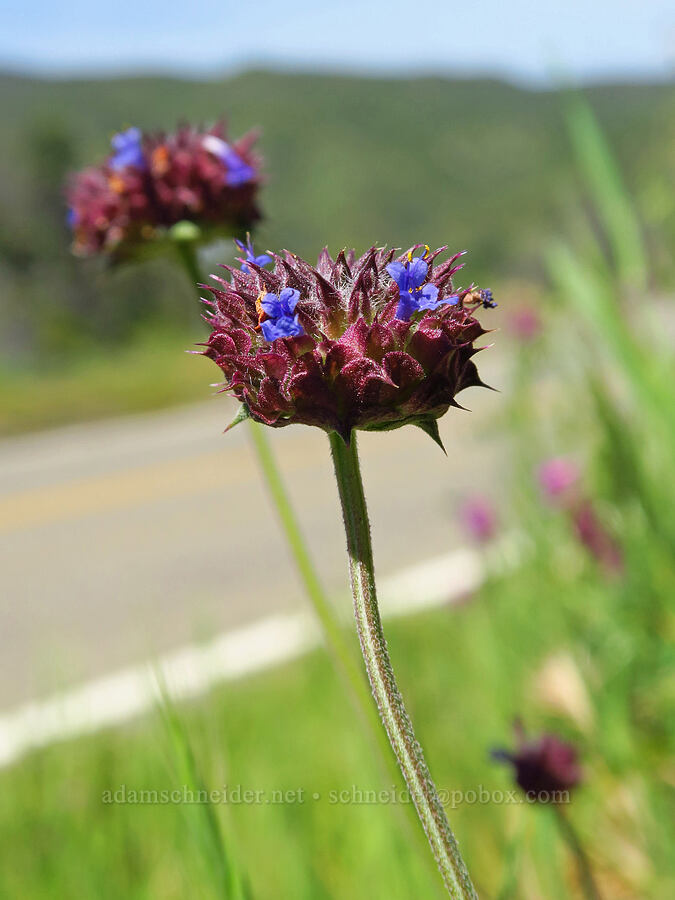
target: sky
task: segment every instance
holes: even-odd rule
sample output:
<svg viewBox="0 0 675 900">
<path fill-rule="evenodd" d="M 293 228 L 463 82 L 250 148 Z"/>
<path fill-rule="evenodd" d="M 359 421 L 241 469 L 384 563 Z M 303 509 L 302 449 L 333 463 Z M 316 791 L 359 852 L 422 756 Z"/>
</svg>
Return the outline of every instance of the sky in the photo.
<svg viewBox="0 0 675 900">
<path fill-rule="evenodd" d="M 389 0 L 326 2 L 255 0 L 189 0 L 179 3 L 168 0 L 117 0 L 113 3 L 97 3 L 90 0 L 4 0 L 0 20 L 0 69 L 60 76 L 118 72 L 160 71 L 200 77 L 219 72 L 234 72 L 251 67 L 315 69 L 379 74 L 436 73 L 452 75 L 494 75 L 522 82 L 546 84 L 554 71 L 578 81 L 672 79 L 675 71 L 675 4 L 670 0 L 473 0 L 461 4 L 448 0 L 428 0 L 418 3 Z"/>
</svg>

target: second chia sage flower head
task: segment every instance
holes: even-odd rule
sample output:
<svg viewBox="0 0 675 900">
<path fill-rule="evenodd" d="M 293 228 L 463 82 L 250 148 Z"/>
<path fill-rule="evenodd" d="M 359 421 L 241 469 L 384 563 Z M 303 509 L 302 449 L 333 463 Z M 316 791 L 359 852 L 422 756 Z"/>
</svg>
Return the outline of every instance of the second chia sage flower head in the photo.
<svg viewBox="0 0 675 900">
<path fill-rule="evenodd" d="M 137 128 L 130 128 L 112 137 L 112 152 L 103 164 L 82 170 L 72 178 L 67 189 L 68 223 L 73 232 L 73 252 L 83 256 L 105 253 L 117 258 L 128 256 L 159 242 L 173 225 L 185 220 L 197 224 L 207 238 L 215 234 L 231 235 L 246 231 L 260 216 L 256 203 L 259 180 L 259 159 L 252 152 L 255 135 L 250 133 L 234 143 L 227 142 L 223 125 L 219 124 L 207 131 L 185 126 L 170 134 L 144 134 Z"/>
<path fill-rule="evenodd" d="M 214 276 L 219 285 L 209 289 L 213 295 L 208 320 L 213 329 L 204 353 L 216 362 L 225 375 L 225 387 L 244 404 L 244 413 L 269 426 L 280 427 L 295 423 L 317 426 L 328 432 L 336 431 L 348 442 L 352 429 L 391 430 L 410 423 L 419 426 L 439 442 L 437 419 L 457 403 L 455 397 L 464 387 L 483 385 L 472 358 L 479 349 L 473 344 L 485 332 L 473 314 L 478 307 L 493 305 L 491 294 L 473 288 L 454 290 L 451 277 L 461 268 L 459 253 L 439 265 L 438 258 L 445 246 L 432 253 L 426 245 L 417 245 L 398 258 L 395 251 L 372 247 L 358 259 L 353 251 L 341 251 L 335 260 L 324 248 L 315 267 L 289 252 L 271 256 L 273 272 L 262 267 L 249 247 L 240 270 L 226 266 L 232 281 Z"/>
</svg>

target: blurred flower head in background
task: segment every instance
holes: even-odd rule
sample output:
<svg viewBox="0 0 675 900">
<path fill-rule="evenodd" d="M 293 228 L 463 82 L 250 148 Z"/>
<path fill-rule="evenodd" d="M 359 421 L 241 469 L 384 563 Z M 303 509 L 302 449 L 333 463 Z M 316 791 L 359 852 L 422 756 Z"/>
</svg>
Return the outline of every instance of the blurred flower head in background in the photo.
<svg viewBox="0 0 675 900">
<path fill-rule="evenodd" d="M 579 485 L 580 471 L 577 465 L 567 458 L 560 457 L 549 459 L 538 468 L 538 481 L 547 500 L 565 512 L 568 516 L 578 540 L 599 564 L 606 574 L 617 575 L 623 571 L 623 555 L 622 548 L 604 523 L 597 509 L 597 504 L 587 496 Z"/>
<path fill-rule="evenodd" d="M 573 507 L 572 516 L 575 532 L 580 542 L 595 559 L 608 575 L 619 575 L 623 570 L 623 553 L 621 547 L 601 520 L 592 502 L 587 499 L 582 499 Z"/>
<path fill-rule="evenodd" d="M 488 542 L 495 536 L 498 526 L 498 519 L 494 504 L 485 497 L 477 496 L 470 496 L 460 506 L 459 513 L 460 523 L 469 535 L 475 540 L 482 543 Z"/>
<path fill-rule="evenodd" d="M 538 482 L 546 498 L 552 502 L 558 502 L 568 494 L 578 481 L 580 476 L 579 468 L 572 460 L 562 457 L 557 457 L 548 460 L 541 464 L 538 470 Z"/>
<path fill-rule="evenodd" d="M 518 744 L 514 751 L 499 749 L 492 751 L 493 760 L 508 762 L 513 768 L 516 782 L 529 798 L 541 802 L 558 802 L 580 783 L 583 778 L 576 747 L 553 734 L 545 734 L 533 739 L 527 739 L 521 724 L 518 720 L 514 727 Z"/>
<path fill-rule="evenodd" d="M 516 338 L 525 344 L 534 341 L 541 333 L 543 329 L 543 324 L 540 316 L 538 312 L 534 307 L 526 306 L 522 306 L 513 311 L 509 318 L 509 328 Z"/>
<path fill-rule="evenodd" d="M 72 177 L 67 187 L 67 221 L 73 232 L 73 253 L 84 256 L 105 253 L 117 258 L 132 256 L 162 240 L 173 225 L 186 220 L 197 224 L 204 238 L 242 233 L 261 217 L 256 202 L 259 183 L 260 160 L 251 150 L 257 135 L 250 133 L 232 144 L 226 140 L 224 125 L 220 123 L 206 132 L 184 125 L 172 134 L 144 134 L 137 128 L 130 128 L 112 137 L 112 153 L 104 163 L 83 170 Z"/>
<path fill-rule="evenodd" d="M 439 441 L 436 419 L 456 404 L 455 395 L 466 387 L 482 384 L 472 358 L 479 349 L 473 344 L 485 331 L 472 314 L 482 303 L 481 292 L 474 289 L 454 290 L 451 277 L 460 269 L 459 254 L 436 266 L 435 262 L 445 247 L 432 252 L 424 245 L 417 245 L 398 259 L 395 251 L 372 247 L 358 259 L 353 251 L 341 251 L 335 260 L 324 249 L 315 267 L 289 252 L 273 256 L 274 272 L 266 271 L 256 261 L 252 248 L 241 261 L 242 270 L 224 266 L 231 274 L 231 282 L 221 278 L 212 292 L 210 323 L 213 329 L 205 354 L 216 362 L 226 376 L 225 389 L 233 392 L 253 418 L 276 428 L 295 423 L 315 425 L 329 432 L 336 431 L 347 441 L 352 429 L 387 430 L 414 423 Z"/>
</svg>

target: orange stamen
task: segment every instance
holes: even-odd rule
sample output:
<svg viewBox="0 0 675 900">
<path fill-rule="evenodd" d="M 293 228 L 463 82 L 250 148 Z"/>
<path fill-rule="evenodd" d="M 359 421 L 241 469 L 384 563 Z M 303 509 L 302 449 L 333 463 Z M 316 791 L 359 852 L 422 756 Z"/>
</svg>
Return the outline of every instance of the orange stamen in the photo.
<svg viewBox="0 0 675 900">
<path fill-rule="evenodd" d="M 151 159 L 151 167 L 155 175 L 162 176 L 169 170 L 169 149 L 164 145 L 160 145 L 152 152 Z"/>
<path fill-rule="evenodd" d="M 125 183 L 123 179 L 119 176 L 115 174 L 109 175 L 108 183 L 109 187 L 116 193 L 120 194 L 124 192 L 125 188 Z"/>
<path fill-rule="evenodd" d="M 260 330 L 262 322 L 265 318 L 266 314 L 262 306 L 262 301 L 267 293 L 265 290 L 262 290 L 258 296 L 256 300 L 255 306 L 258 314 L 258 323 L 255 330 Z"/>
</svg>

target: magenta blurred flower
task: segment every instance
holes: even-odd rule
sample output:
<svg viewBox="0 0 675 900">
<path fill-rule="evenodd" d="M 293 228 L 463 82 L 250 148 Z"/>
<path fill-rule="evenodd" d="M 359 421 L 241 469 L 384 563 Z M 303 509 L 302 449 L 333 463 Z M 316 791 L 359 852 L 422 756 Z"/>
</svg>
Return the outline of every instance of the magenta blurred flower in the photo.
<svg viewBox="0 0 675 900">
<path fill-rule="evenodd" d="M 480 542 L 487 542 L 495 536 L 497 529 L 497 515 L 493 504 L 484 497 L 476 496 L 466 499 L 460 508 L 460 519 L 467 532 L 476 540 Z"/>
<path fill-rule="evenodd" d="M 242 270 L 226 266 L 232 281 L 216 278 L 209 322 L 213 329 L 205 352 L 225 373 L 225 385 L 245 406 L 244 412 L 261 422 L 278 428 L 297 422 L 337 432 L 348 442 L 352 429 L 385 430 L 416 424 L 440 442 L 436 420 L 456 403 L 455 394 L 467 387 L 482 384 L 472 358 L 478 350 L 473 344 L 485 331 L 472 314 L 482 303 L 479 290 L 453 290 L 452 277 L 460 267 L 459 254 L 436 266 L 436 258 L 446 248 L 415 258 L 419 245 L 396 259 L 394 251 L 373 247 L 358 259 L 353 251 L 342 251 L 334 261 L 326 249 L 321 253 L 316 268 L 290 252 L 273 256 L 274 272 L 264 270 L 250 253 Z"/>
<path fill-rule="evenodd" d="M 576 747 L 552 734 L 544 734 L 535 739 L 527 739 L 521 726 L 518 721 L 515 727 L 518 745 L 515 751 L 500 749 L 492 751 L 492 757 L 498 761 L 506 761 L 513 766 L 516 782 L 529 798 L 541 802 L 558 802 L 569 798 L 569 792 L 583 780 Z"/>
<path fill-rule="evenodd" d="M 133 255 L 158 243 L 173 225 L 186 220 L 198 225 L 205 240 L 217 234 L 230 235 L 243 232 L 261 216 L 256 205 L 260 159 L 251 151 L 256 136 L 251 133 L 231 144 L 226 141 L 223 124 L 218 124 L 206 132 L 185 125 L 172 134 L 143 134 L 138 128 L 131 128 L 112 137 L 113 152 L 104 163 L 86 169 L 74 175 L 67 188 L 68 222 L 73 231 L 73 252 L 84 256 L 105 253 L 117 258 Z"/>
<path fill-rule="evenodd" d="M 514 310 L 509 319 L 509 323 L 510 329 L 517 338 L 523 342 L 528 342 L 532 341 L 538 337 L 542 330 L 542 322 L 538 312 L 533 307 L 523 307 Z"/>
<path fill-rule="evenodd" d="M 604 525 L 597 513 L 593 502 L 576 486 L 580 476 L 577 466 L 567 458 L 554 458 L 541 465 L 538 474 L 540 484 L 547 498 L 563 509 L 568 516 L 579 541 L 609 574 L 619 574 L 623 568 L 623 555 L 621 547 Z"/>
<path fill-rule="evenodd" d="M 549 460 L 541 464 L 538 470 L 538 480 L 543 492 L 548 499 L 555 501 L 568 493 L 577 482 L 580 474 L 577 465 L 568 458 L 558 457 Z"/>
<path fill-rule="evenodd" d="M 619 574 L 623 568 L 623 553 L 619 545 L 600 520 L 590 500 L 582 500 L 572 509 L 572 517 L 576 533 L 580 541 L 604 569 L 610 574 Z"/>
</svg>

